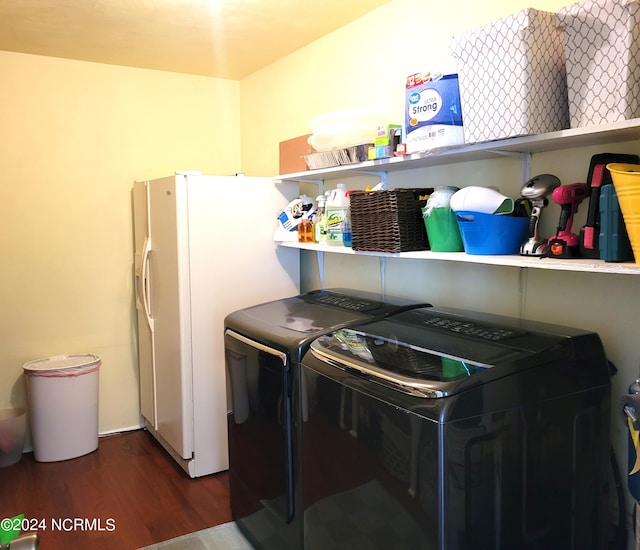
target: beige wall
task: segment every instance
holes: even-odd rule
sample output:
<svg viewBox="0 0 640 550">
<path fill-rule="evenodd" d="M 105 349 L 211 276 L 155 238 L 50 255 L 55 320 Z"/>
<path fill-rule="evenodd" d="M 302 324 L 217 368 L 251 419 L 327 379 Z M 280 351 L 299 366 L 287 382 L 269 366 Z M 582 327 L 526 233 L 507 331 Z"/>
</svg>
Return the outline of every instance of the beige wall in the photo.
<svg viewBox="0 0 640 550">
<path fill-rule="evenodd" d="M 465 6 L 429 6 L 420 0 L 394 0 L 388 5 L 239 82 L 1 52 L 0 120 L 4 121 L 0 147 L 0 165 L 3 169 L 0 202 L 0 243 L 4 258 L 0 274 L 0 302 L 4 314 L 0 320 L 0 409 L 26 405 L 21 365 L 28 360 L 53 355 L 80 352 L 99 353 L 103 359 L 100 381 L 100 431 L 114 430 L 138 424 L 137 371 L 131 277 L 132 249 L 130 191 L 132 180 L 157 177 L 182 169 L 196 169 L 209 174 L 230 174 L 241 170 L 250 175 L 274 175 L 278 169 L 278 141 L 307 132 L 306 121 L 318 113 L 347 106 L 363 106 L 387 111 L 393 119 L 401 119 L 404 78 L 409 73 L 445 56 L 448 37 L 454 32 L 508 14 L 521 7 L 510 2 Z M 373 280 L 363 279 L 360 285 L 376 285 L 379 271 L 377 264 L 372 268 Z M 408 22 L 422 21 L 420 30 L 410 31 Z M 553 10 L 554 2 L 549 0 L 535 7 Z"/>
<path fill-rule="evenodd" d="M 240 171 L 239 82 L 0 52 L 0 122 L 0 255 L 0 409 L 26 405 L 22 364 L 29 360 L 61 354 L 90 352 L 100 354 L 103 360 L 100 376 L 100 431 L 108 431 L 139 425 L 137 373 L 132 285 L 132 222 L 130 191 L 134 180 L 165 176 L 177 170 L 193 169 L 212 174 L 230 174 Z"/>
<path fill-rule="evenodd" d="M 392 0 L 373 12 L 244 79 L 241 84 L 242 126 L 242 154 L 244 171 L 249 175 L 275 174 L 278 170 L 278 145 L 280 141 L 308 133 L 306 122 L 318 114 L 338 109 L 360 107 L 381 111 L 389 115 L 391 120 L 402 124 L 405 77 L 448 58 L 448 43 L 451 36 L 529 7 L 554 11 L 568 2 L 561 0 L 489 0 L 485 2 L 472 2 L 468 0 L 450 0 L 443 2 L 420 0 Z"/>
</svg>

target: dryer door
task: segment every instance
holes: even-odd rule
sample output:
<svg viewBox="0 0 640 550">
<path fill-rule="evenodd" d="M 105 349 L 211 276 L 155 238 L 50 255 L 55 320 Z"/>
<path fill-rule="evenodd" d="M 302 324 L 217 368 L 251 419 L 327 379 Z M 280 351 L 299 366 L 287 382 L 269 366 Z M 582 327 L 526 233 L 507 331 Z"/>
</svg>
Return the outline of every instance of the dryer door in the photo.
<svg viewBox="0 0 640 550">
<path fill-rule="evenodd" d="M 289 522 L 293 517 L 293 468 L 291 367 L 286 353 L 264 345 L 228 329 L 225 333 L 225 354 L 231 392 L 231 411 L 228 417 L 231 507 L 235 520 L 267 508 L 282 520 Z"/>
</svg>

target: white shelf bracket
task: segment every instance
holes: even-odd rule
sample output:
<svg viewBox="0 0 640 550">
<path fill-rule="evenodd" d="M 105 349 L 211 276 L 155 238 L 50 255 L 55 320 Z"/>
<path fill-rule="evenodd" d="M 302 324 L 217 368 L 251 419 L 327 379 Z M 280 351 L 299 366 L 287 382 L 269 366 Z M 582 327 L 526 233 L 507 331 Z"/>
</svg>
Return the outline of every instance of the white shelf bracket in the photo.
<svg viewBox="0 0 640 550">
<path fill-rule="evenodd" d="M 374 176 L 380 178 L 382 185 L 382 189 L 384 190 L 388 189 L 387 185 L 388 177 L 388 173 L 383 171 L 374 171 L 358 170 L 358 173 L 365 175 L 369 175 Z"/>
<path fill-rule="evenodd" d="M 515 152 L 507 151 L 497 150 L 493 153 L 500 155 L 511 157 L 519 158 L 521 162 L 521 183 L 527 182 L 531 177 L 531 164 L 532 154 L 530 153 Z"/>
<path fill-rule="evenodd" d="M 303 182 L 315 184 L 318 188 L 318 195 L 323 194 L 324 192 L 324 180 L 322 179 L 304 179 L 299 181 L 299 183 L 303 183 Z"/>
<path fill-rule="evenodd" d="M 275 178 L 274 181 L 276 184 L 281 183 L 284 181 L 291 182 L 293 181 L 299 184 L 304 183 L 308 183 L 317 185 L 318 189 L 318 194 L 324 194 L 324 179 L 316 179 L 301 177 L 299 178 L 286 178 L 286 180 Z"/>
</svg>

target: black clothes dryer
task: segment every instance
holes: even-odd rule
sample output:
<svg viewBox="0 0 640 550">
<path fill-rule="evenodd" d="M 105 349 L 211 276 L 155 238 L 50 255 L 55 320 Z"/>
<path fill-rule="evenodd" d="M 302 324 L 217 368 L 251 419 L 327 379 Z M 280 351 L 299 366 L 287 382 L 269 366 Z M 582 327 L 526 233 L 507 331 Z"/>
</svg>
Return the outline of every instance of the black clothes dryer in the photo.
<svg viewBox="0 0 640 550">
<path fill-rule="evenodd" d="M 232 516 L 245 536 L 259 549 L 299 550 L 303 543 L 299 433 L 301 420 L 307 416 L 307 404 L 300 391 L 300 363 L 311 342 L 319 336 L 336 328 L 369 321 L 412 307 L 426 306 L 405 299 L 382 297 L 377 294 L 349 289 L 330 289 L 313 291 L 296 296 L 261 304 L 231 313 L 225 318 L 225 350 L 228 380 L 231 393 L 231 411 L 228 418 L 230 493 Z"/>
<path fill-rule="evenodd" d="M 302 372 L 308 412 L 302 427 L 305 550 L 324 550 L 328 548 L 432 550 L 554 550 L 605 550 L 607 542 L 611 388 L 608 364 L 597 333 L 454 309 L 430 308 L 407 311 L 366 325 L 332 331 L 313 342 L 303 360 Z"/>
</svg>

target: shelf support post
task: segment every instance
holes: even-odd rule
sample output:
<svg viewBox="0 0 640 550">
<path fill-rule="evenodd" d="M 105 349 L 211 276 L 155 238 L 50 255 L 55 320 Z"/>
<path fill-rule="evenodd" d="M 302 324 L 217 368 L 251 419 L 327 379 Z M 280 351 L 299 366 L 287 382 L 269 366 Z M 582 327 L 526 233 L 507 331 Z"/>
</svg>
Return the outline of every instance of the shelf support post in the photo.
<svg viewBox="0 0 640 550">
<path fill-rule="evenodd" d="M 324 251 L 318 250 L 316 253 L 318 269 L 319 283 L 320 281 L 320 288 L 324 290 L 324 274 L 325 276 L 324 267 Z"/>
<path fill-rule="evenodd" d="M 521 166 L 522 184 L 523 184 L 531 179 L 531 167 L 532 153 L 520 153 L 521 162 Z"/>
<path fill-rule="evenodd" d="M 386 299 L 386 257 L 382 256 L 379 259 L 379 264 L 381 287 L 381 296 Z"/>
</svg>

